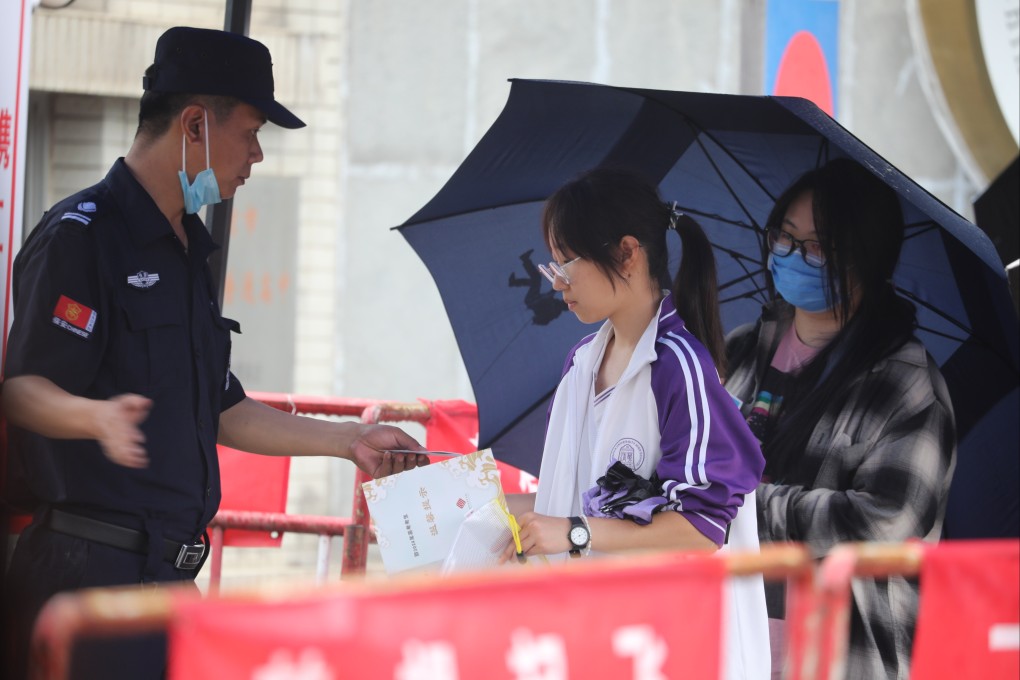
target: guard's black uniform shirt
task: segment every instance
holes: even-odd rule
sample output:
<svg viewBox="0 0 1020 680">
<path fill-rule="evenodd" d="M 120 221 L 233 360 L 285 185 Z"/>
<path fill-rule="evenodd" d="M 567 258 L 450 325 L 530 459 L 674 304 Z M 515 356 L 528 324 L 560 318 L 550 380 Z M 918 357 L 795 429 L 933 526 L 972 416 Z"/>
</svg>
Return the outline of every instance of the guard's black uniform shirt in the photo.
<svg viewBox="0 0 1020 680">
<path fill-rule="evenodd" d="M 215 246 L 198 217 L 186 216 L 187 252 L 166 219 L 120 158 L 102 182 L 59 203 L 46 214 L 17 257 L 13 272 L 14 322 L 9 339 L 6 376 L 41 375 L 72 394 L 102 400 L 122 393 L 136 393 L 153 399 L 152 411 L 142 424 L 149 461 L 147 469 L 129 469 L 106 459 L 97 442 L 89 440 L 50 440 L 28 434 L 18 438 L 30 488 L 42 501 L 175 540 L 196 541 L 215 513 L 221 497 L 216 445 L 219 414 L 244 398 L 243 388 L 229 371 L 230 330 L 238 331 L 237 323 L 221 317 L 206 261 Z"/>
</svg>

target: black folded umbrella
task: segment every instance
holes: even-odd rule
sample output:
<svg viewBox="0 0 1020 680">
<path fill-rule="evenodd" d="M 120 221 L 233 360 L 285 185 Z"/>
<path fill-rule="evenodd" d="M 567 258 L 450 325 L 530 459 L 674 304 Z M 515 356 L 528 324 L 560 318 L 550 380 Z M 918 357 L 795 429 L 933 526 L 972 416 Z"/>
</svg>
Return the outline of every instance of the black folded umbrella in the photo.
<svg viewBox="0 0 1020 680">
<path fill-rule="evenodd" d="M 990 470 L 998 484 L 1010 484 L 1017 498 L 1019 434 L 1016 418 L 1020 380 L 1017 319 L 1010 304 L 1003 265 L 988 238 L 805 99 L 661 91 L 564 82 L 514 80 L 505 110 L 439 193 L 398 229 L 424 261 L 438 285 L 479 405 L 480 446 L 493 448 L 498 458 L 536 474 L 539 468 L 547 403 L 558 381 L 568 349 L 593 328 L 579 323 L 535 268 L 550 257 L 541 237 L 540 216 L 544 199 L 580 172 L 605 164 L 634 169 L 658 182 L 663 197 L 698 219 L 716 249 L 723 319 L 727 330 L 756 318 L 765 299 L 762 253 L 763 225 L 776 196 L 801 174 L 836 157 L 852 157 L 890 184 L 900 196 L 909 230 L 894 281 L 899 292 L 918 306 L 921 338 L 946 375 L 956 410 L 962 466 L 981 465 L 982 447 L 997 446 L 1012 454 L 1013 470 Z M 679 242 L 671 241 L 674 271 L 679 257 Z"/>
</svg>

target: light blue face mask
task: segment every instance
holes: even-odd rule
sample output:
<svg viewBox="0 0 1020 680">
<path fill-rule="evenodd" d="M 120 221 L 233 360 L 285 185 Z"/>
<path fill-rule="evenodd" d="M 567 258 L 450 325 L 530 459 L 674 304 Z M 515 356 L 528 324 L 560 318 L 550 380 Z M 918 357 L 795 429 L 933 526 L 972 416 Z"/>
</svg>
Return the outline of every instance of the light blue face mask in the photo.
<svg viewBox="0 0 1020 680">
<path fill-rule="evenodd" d="M 816 268 L 808 265 L 797 252 L 785 257 L 776 257 L 770 253 L 768 260 L 768 266 L 776 289 L 789 304 L 809 312 L 820 312 L 831 308 L 825 294 L 828 285 L 824 267 Z"/>
<path fill-rule="evenodd" d="M 207 168 L 196 175 L 195 182 L 189 185 L 186 170 L 186 140 L 182 135 L 182 169 L 179 173 L 185 204 L 185 213 L 190 214 L 195 214 L 204 206 L 218 203 L 222 200 L 216 177 L 210 165 L 209 146 L 208 119 L 207 111 L 204 111 L 205 123 L 205 148 Z"/>
</svg>

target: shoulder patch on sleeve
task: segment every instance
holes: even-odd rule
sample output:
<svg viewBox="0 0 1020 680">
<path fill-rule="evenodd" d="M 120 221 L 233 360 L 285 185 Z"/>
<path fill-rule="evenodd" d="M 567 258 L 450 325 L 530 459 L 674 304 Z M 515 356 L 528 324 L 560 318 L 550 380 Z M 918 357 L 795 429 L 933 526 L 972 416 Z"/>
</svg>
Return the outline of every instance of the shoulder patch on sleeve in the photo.
<svg viewBox="0 0 1020 680">
<path fill-rule="evenodd" d="M 74 209 L 65 211 L 60 218 L 61 221 L 76 221 L 88 227 L 98 209 L 97 205 L 94 201 L 80 201 Z"/>
<path fill-rule="evenodd" d="M 92 218 L 82 213 L 67 211 L 61 217 L 61 221 L 71 220 L 76 221 L 86 226 L 90 224 Z"/>
<path fill-rule="evenodd" d="M 53 313 L 52 320 L 53 324 L 84 339 L 90 339 L 98 316 L 96 311 L 61 294 Z"/>
</svg>

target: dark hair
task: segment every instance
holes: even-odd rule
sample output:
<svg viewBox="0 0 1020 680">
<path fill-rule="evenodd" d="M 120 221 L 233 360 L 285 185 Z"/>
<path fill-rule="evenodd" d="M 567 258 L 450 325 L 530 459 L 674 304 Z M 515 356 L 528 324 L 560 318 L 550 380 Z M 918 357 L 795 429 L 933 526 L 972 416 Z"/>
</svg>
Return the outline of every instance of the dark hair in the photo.
<svg viewBox="0 0 1020 680">
<path fill-rule="evenodd" d="M 192 104 L 199 104 L 210 110 L 217 121 L 221 121 L 229 117 L 233 110 L 242 101 L 234 97 L 213 95 L 204 95 L 146 90 L 140 100 L 136 137 L 153 139 L 163 134 L 169 129 L 174 118 L 178 116 L 183 109 Z M 150 66 L 146 71 L 146 76 L 150 76 L 154 67 Z"/>
<path fill-rule="evenodd" d="M 625 236 L 631 235 L 640 242 L 648 260 L 650 276 L 663 288 L 671 288 L 675 305 L 688 330 L 710 351 L 720 375 L 725 375 L 725 348 L 719 312 L 715 262 L 710 243 L 698 224 L 687 215 L 678 215 L 674 222 L 683 244 L 680 267 L 675 280 L 669 273 L 666 236 L 674 212 L 663 202 L 656 186 L 635 172 L 611 168 L 598 168 L 586 172 L 557 190 L 546 202 L 542 219 L 544 240 L 564 253 L 569 252 L 593 262 L 609 279 L 615 290 L 616 278 L 621 278 L 618 245 Z"/>
<path fill-rule="evenodd" d="M 843 403 L 855 377 L 901 347 L 912 335 L 917 322 L 915 306 L 897 295 L 891 280 L 900 254 L 905 228 L 901 207 L 895 191 L 865 167 L 849 159 L 837 159 L 803 175 L 778 198 L 767 220 L 766 228 L 779 228 L 791 203 L 806 192 L 812 192 L 813 217 L 819 241 L 826 258 L 829 302 L 843 328 L 797 377 L 790 394 L 784 396 L 784 416 L 765 449 L 767 474 L 785 471 L 803 453 L 813 429 L 827 408 Z"/>
</svg>

